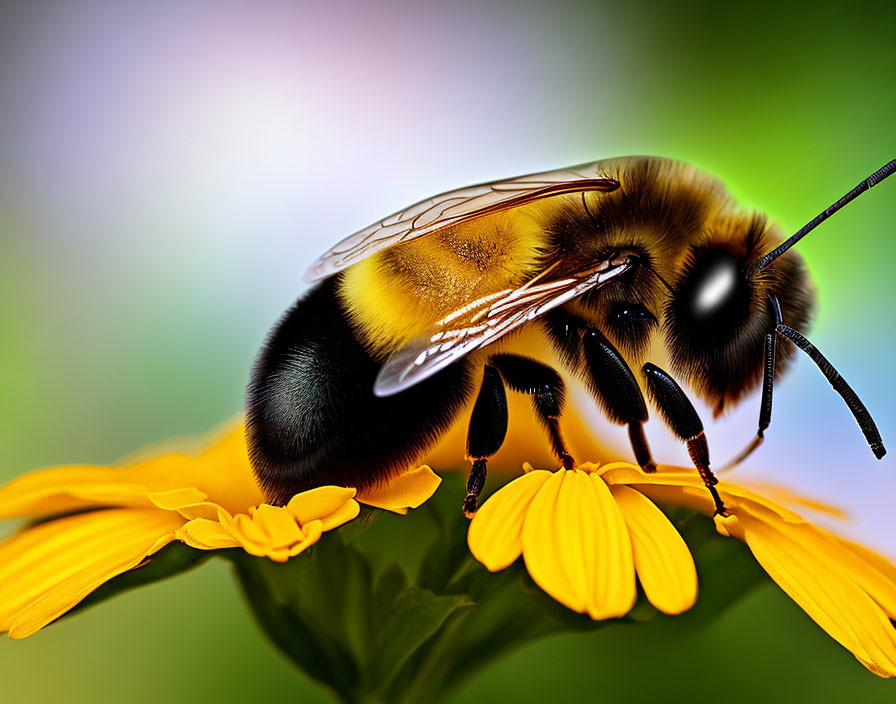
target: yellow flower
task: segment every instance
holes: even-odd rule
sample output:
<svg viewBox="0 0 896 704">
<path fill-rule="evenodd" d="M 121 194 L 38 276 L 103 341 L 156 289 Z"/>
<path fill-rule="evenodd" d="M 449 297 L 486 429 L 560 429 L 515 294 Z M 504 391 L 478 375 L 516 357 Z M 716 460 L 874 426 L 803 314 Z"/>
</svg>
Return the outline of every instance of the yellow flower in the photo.
<svg viewBox="0 0 896 704">
<path fill-rule="evenodd" d="M 697 578 L 694 562 L 681 536 L 659 509 L 641 493 L 626 486 L 611 486 L 595 464 L 584 464 L 573 470 L 544 471 L 527 469 L 526 474 L 503 487 L 485 502 L 470 524 L 468 541 L 472 554 L 490 571 L 502 570 L 522 555 L 531 578 L 548 594 L 574 611 L 599 619 L 624 616 L 632 607 L 636 598 L 635 573 L 649 601 L 659 610 L 673 615 L 691 608 L 697 596 Z"/>
<path fill-rule="evenodd" d="M 78 466 L 50 468 L 20 477 L 0 489 L 0 519 L 21 518 L 41 519 L 45 522 L 28 527 L 0 543 L 0 632 L 9 631 L 11 638 L 25 638 L 68 611 L 103 583 L 144 563 L 147 558 L 175 539 L 204 550 L 240 547 L 252 554 L 283 562 L 316 542 L 322 535 L 359 515 L 359 502 L 400 513 L 419 506 L 434 493 L 441 480 L 426 466 L 410 471 L 378 489 L 360 493 L 351 488 L 324 486 L 296 495 L 284 508 L 266 505 L 250 468 L 243 428 L 240 424 L 195 457 L 182 453 L 169 453 L 141 460 L 125 468 Z"/>
<path fill-rule="evenodd" d="M 811 618 L 870 670 L 883 677 L 896 676 L 896 629 L 891 621 L 896 618 L 896 566 L 884 557 L 813 524 L 787 508 L 746 488 L 722 480 L 717 487 L 730 516 L 714 518 L 718 532 L 744 541 L 765 571 Z M 685 506 L 709 515 L 713 514 L 714 506 L 700 479 L 692 471 L 670 468 L 648 475 L 632 464 L 615 463 L 601 467 L 597 472 L 613 490 L 626 487 L 649 497 L 657 502 Z M 798 498 L 797 503 L 826 510 L 824 506 Z M 785 500 L 792 501 L 797 497 L 784 493 Z"/>
<path fill-rule="evenodd" d="M 661 611 L 675 614 L 691 607 L 696 597 L 697 584 L 693 561 L 678 533 L 653 502 L 684 506 L 713 517 L 715 507 L 701 479 L 693 471 L 668 467 L 649 474 L 626 462 L 603 465 L 585 464 L 572 471 L 530 470 L 489 497 L 470 525 L 468 541 L 472 554 L 492 572 L 505 568 L 522 555 L 532 579 L 547 593 L 571 609 L 597 619 L 622 616 L 635 601 L 635 571 L 649 600 Z M 724 480 L 716 486 L 730 515 L 713 518 L 719 533 L 743 540 L 770 577 L 817 623 L 871 671 L 883 677 L 896 677 L 896 566 L 884 557 L 815 525 L 771 499 Z M 764 489 L 785 501 L 838 515 L 837 510 L 773 486 Z"/>
</svg>

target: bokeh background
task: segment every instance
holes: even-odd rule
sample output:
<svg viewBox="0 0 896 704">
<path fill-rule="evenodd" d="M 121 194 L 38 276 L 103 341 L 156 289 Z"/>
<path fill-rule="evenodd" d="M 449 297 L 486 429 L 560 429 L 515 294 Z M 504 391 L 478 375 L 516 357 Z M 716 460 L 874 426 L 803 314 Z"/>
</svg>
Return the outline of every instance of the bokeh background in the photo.
<svg viewBox="0 0 896 704">
<path fill-rule="evenodd" d="M 228 0 L 5 2 L 0 9 L 0 480 L 49 463 L 108 463 L 135 448 L 174 435 L 201 432 L 238 413 L 251 360 L 268 327 L 301 291 L 304 267 L 337 239 L 415 200 L 449 188 L 621 154 L 656 154 L 688 160 L 722 177 L 744 203 L 763 209 L 792 231 L 896 154 L 896 61 L 892 49 L 893 4 L 602 2 L 318 3 Z M 224 566 L 214 561 L 187 576 L 124 596 L 20 642 L 0 640 L 0 679 L 4 701 L 250 701 L 283 697 L 306 702 L 327 702 L 326 695 L 282 658 L 255 628 Z M 894 686 L 867 673 L 776 589 L 769 585 L 741 600 L 718 622 L 701 631 L 616 629 L 544 640 L 481 674 L 458 691 L 455 701 L 572 699 L 584 694 L 610 702 L 657 695 L 668 701 L 893 700 Z M 886 182 L 850 206 L 800 245 L 820 287 L 821 305 L 813 339 L 839 367 L 872 410 L 886 441 L 896 442 L 892 346 L 896 341 L 893 277 L 896 182 Z M 892 456 L 875 463 L 847 411 L 808 360 L 802 359 L 776 392 L 774 421 L 767 443 L 738 475 L 774 479 L 845 507 L 852 519 L 839 529 L 896 556 L 893 510 L 896 470 Z M 757 398 L 708 431 L 717 458 L 730 455 L 755 432 Z M 655 426 L 648 432 L 664 457 L 683 460 L 682 452 Z"/>
</svg>

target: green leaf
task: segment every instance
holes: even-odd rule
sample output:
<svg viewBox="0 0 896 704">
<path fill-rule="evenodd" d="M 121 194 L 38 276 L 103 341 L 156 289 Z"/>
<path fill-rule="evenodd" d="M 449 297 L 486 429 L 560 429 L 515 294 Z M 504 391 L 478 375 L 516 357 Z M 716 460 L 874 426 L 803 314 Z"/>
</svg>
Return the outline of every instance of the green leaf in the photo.
<svg viewBox="0 0 896 704">
<path fill-rule="evenodd" d="M 411 511 L 406 515 L 399 515 L 379 509 L 381 517 L 367 530 L 351 539 L 351 545 L 363 553 L 373 572 L 381 572 L 389 562 L 396 562 L 409 575 L 416 574 L 425 549 L 439 532 L 428 512 L 424 510 Z"/>
<path fill-rule="evenodd" d="M 408 579 L 397 563 L 391 562 L 382 572 L 377 579 L 374 588 L 372 600 L 371 614 L 372 626 L 371 631 L 375 632 L 381 628 L 385 619 L 391 612 L 395 604 L 408 588 Z"/>
<path fill-rule="evenodd" d="M 251 609 L 259 624 L 277 647 L 311 677 L 328 686 L 344 701 L 353 701 L 359 682 L 359 669 L 352 656 L 315 623 L 304 619 L 290 607 L 278 601 L 263 567 L 263 562 L 270 562 L 264 558 L 254 558 L 240 555 L 234 560 L 238 579 Z"/>
<path fill-rule="evenodd" d="M 257 619 L 277 647 L 312 677 L 332 688 L 345 701 L 355 701 L 361 691 L 361 675 L 366 661 L 369 636 L 371 586 L 370 570 L 363 556 L 334 532 L 326 535 L 313 547 L 284 563 L 250 556 L 238 551 L 231 555 L 241 584 Z"/>
<path fill-rule="evenodd" d="M 347 545 L 337 533 L 329 533 L 310 549 L 284 563 L 276 563 L 264 558 L 253 558 L 249 564 L 264 580 L 272 599 L 288 608 L 300 618 L 337 644 L 339 648 L 351 654 L 352 658 L 360 667 L 365 657 L 370 608 L 371 576 L 366 560 L 354 547 Z"/>
<path fill-rule="evenodd" d="M 381 619 L 383 624 L 373 635 L 370 647 L 370 658 L 368 676 L 371 688 L 376 691 L 386 686 L 413 653 L 439 630 L 451 614 L 458 610 L 472 606 L 472 602 L 464 595 L 437 596 L 429 590 L 413 587 L 406 590 Z"/>
<path fill-rule="evenodd" d="M 440 698 L 480 668 L 527 642 L 568 628 L 565 621 L 556 617 L 556 612 L 576 616 L 545 596 L 545 602 L 533 598 L 523 584 L 528 578 L 520 563 L 493 575 L 471 559 L 460 578 L 453 583 L 452 588 L 468 591 L 475 600 L 474 607 L 453 612 L 437 633 L 417 650 L 394 679 L 384 700 L 392 702 L 430 702 Z"/>
<path fill-rule="evenodd" d="M 424 554 L 417 573 L 417 584 L 438 593 L 446 590 L 448 585 L 472 560 L 466 540 L 466 536 L 469 522 L 455 506 L 455 516 L 442 519 L 442 531 L 435 541 L 430 545 Z"/>
</svg>

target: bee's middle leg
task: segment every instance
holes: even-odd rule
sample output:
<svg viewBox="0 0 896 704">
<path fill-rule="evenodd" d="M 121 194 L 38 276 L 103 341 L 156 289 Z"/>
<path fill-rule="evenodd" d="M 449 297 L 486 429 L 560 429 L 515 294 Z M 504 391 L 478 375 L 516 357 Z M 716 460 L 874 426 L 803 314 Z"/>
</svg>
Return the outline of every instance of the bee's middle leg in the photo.
<svg viewBox="0 0 896 704">
<path fill-rule="evenodd" d="M 535 414 L 539 422 L 546 430 L 554 453 L 565 469 L 572 469 L 575 463 L 565 443 L 560 426 L 560 420 L 565 400 L 565 386 L 561 377 L 553 368 L 528 357 L 507 353 L 493 355 L 489 360 L 489 364 L 497 368 L 507 386 L 513 390 L 530 396 Z"/>
<path fill-rule="evenodd" d="M 469 518 L 477 509 L 478 497 L 485 483 L 488 459 L 499 450 L 506 436 L 508 417 L 505 382 L 512 390 L 530 395 L 537 419 L 547 430 L 553 451 L 566 469 L 572 469 L 575 461 L 566 446 L 559 424 L 565 397 L 565 386 L 559 374 L 553 368 L 527 357 L 511 354 L 497 354 L 490 357 L 484 368 L 482 384 L 471 415 L 467 441 L 467 456 L 472 462 L 463 509 Z"/>
<path fill-rule="evenodd" d="M 577 370 L 588 390 L 608 419 L 614 423 L 627 426 L 631 444 L 636 461 L 645 472 L 654 472 L 656 468 L 642 425 L 648 420 L 648 411 L 641 388 L 626 361 L 602 332 L 578 316 L 561 311 L 554 311 L 546 317 L 545 328 L 549 338 L 565 363 L 571 368 Z"/>
<path fill-rule="evenodd" d="M 631 445 L 637 462 L 645 472 L 655 472 L 656 468 L 642 425 L 648 420 L 648 411 L 642 391 L 628 364 L 606 337 L 597 328 L 589 328 L 583 333 L 582 344 L 587 386 L 611 422 L 627 426 Z"/>
</svg>

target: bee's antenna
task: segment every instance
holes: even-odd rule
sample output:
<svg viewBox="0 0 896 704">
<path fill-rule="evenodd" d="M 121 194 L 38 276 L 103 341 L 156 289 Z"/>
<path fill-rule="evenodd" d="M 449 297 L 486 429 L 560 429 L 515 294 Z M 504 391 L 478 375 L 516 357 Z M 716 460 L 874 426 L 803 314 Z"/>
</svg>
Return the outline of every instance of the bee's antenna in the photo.
<svg viewBox="0 0 896 704">
<path fill-rule="evenodd" d="M 817 216 L 779 246 L 758 260 L 754 266 L 754 271 L 759 271 L 767 267 L 776 259 L 792 247 L 821 223 L 864 192 L 896 172 L 896 160 L 893 160 L 872 174 L 832 205 Z"/>
<path fill-rule="evenodd" d="M 876 458 L 881 459 L 886 453 L 880 434 L 869 412 L 858 396 L 822 353 L 807 339 L 794 329 L 784 324 L 777 324 L 776 333 L 784 337 L 809 356 L 838 394 L 842 397 L 858 424 L 867 442 Z"/>
</svg>

